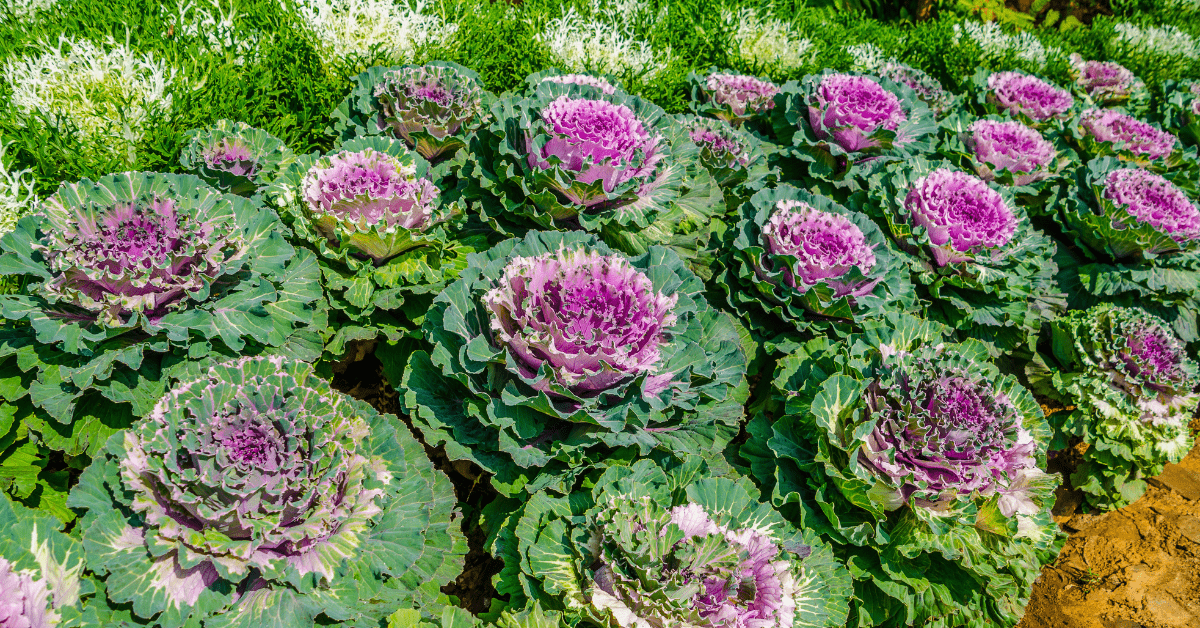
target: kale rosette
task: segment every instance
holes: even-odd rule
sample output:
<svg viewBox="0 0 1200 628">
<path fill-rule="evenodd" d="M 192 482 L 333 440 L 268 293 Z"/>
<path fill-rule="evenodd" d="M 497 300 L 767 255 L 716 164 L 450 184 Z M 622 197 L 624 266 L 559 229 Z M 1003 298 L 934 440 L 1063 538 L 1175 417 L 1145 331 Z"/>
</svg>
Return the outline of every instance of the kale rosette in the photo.
<svg viewBox="0 0 1200 628">
<path fill-rule="evenodd" d="M 38 212 L 20 220 L 15 230 L 0 239 L 0 273 L 21 277 L 27 288 L 20 294 L 0 295 L 0 312 L 9 323 L 0 346 L 5 376 L 22 382 L 3 393 L 29 428 L 39 433 L 47 446 L 73 454 L 96 451 L 113 432 L 148 412 L 166 389 L 166 376 L 186 363 L 242 354 L 280 353 L 311 361 L 320 355 L 319 331 L 328 320 L 315 256 L 286 242 L 287 231 L 275 213 L 252 200 L 216 191 L 194 176 L 132 172 L 66 184 L 42 203 Z"/>
<path fill-rule="evenodd" d="M 618 91 L 611 93 L 587 84 L 544 81 L 529 95 L 504 98 L 492 105 L 492 124 L 479 132 L 471 147 L 472 161 L 462 172 L 472 183 L 465 194 L 478 199 L 483 218 L 499 232 L 518 237 L 531 229 L 585 230 L 599 233 L 606 244 L 632 255 L 645 253 L 653 245 L 669 246 L 685 258 L 694 258 L 705 245 L 716 220 L 726 212 L 724 195 L 701 159 L 701 151 L 683 125 L 652 102 Z"/>
<path fill-rule="evenodd" d="M 1009 189 L 1018 203 L 1032 216 L 1049 215 L 1056 209 L 1074 168 L 1072 164 L 1078 159 L 1076 152 L 1068 145 L 1060 131 L 1041 131 L 1018 120 L 1009 119 L 995 114 L 980 118 L 965 114 L 956 114 L 943 121 L 941 127 L 942 139 L 940 153 L 966 171 L 972 171 L 983 180 L 996 183 Z"/>
<path fill-rule="evenodd" d="M 1057 528 L 1051 514 L 1058 477 L 1042 472 L 1050 430 L 1033 395 L 989 362 L 987 347 L 978 341 L 949 342 L 943 325 L 898 314 L 866 323 L 864 332 L 837 343 L 818 337 L 779 362 L 773 384 L 774 398 L 767 411 L 753 418 L 741 453 L 773 503 L 800 525 L 817 530 L 834 544 L 855 577 L 855 600 L 850 625 L 896 627 L 939 621 L 945 626 L 1014 626 L 1020 619 L 1041 567 L 1057 553 Z"/>
<path fill-rule="evenodd" d="M 561 493 L 569 491 L 580 472 L 626 455 L 646 455 L 655 450 L 709 457 L 719 454 L 737 431 L 747 394 L 746 357 L 733 318 L 710 307 L 702 295 L 704 285 L 669 248 L 654 247 L 640 256 L 626 257 L 583 233 L 532 232 L 524 238 L 508 240 L 483 253 L 469 255 L 467 269 L 437 297 L 422 329 L 433 348 L 410 355 L 401 381 L 408 412 L 431 446 L 444 445 L 451 460 L 470 460 L 493 474 L 492 483 L 504 494 L 519 495 L 549 487 Z M 399 375 L 401 356 L 381 355 L 390 376 Z"/>
<path fill-rule="evenodd" d="M 1200 341 L 1197 316 L 1200 312 L 1200 209 L 1181 188 L 1165 177 L 1109 156 L 1091 161 L 1077 172 L 1075 182 L 1055 216 L 1072 246 L 1061 246 L 1056 260 L 1060 269 L 1058 280 L 1073 309 L 1083 309 L 1102 301 L 1124 306 L 1136 305 L 1168 321 L 1181 339 L 1189 343 Z"/>
<path fill-rule="evenodd" d="M 1161 473 L 1166 463 L 1179 463 L 1194 446 L 1189 426 L 1200 401 L 1200 369 L 1165 321 L 1138 309 L 1101 304 L 1084 311 L 1075 311 L 1054 321 L 1047 354 L 1040 362 L 1040 382 L 1048 385 L 1043 392 L 1074 409 L 1059 411 L 1050 417 L 1057 430 L 1053 449 L 1066 449 L 1074 438 L 1088 444 L 1081 463 L 1071 478 L 1073 486 L 1082 489 L 1089 505 L 1103 509 L 1116 509 L 1135 501 L 1146 489 L 1145 479 Z"/>
<path fill-rule="evenodd" d="M 486 237 L 464 234 L 464 209 L 452 189 L 448 195 L 438 185 L 446 180 L 433 171 L 424 159 L 410 151 L 402 141 L 380 136 L 350 139 L 326 155 L 303 155 L 268 189 L 267 196 L 280 208 L 283 218 L 303 245 L 318 253 L 326 296 L 336 316 L 326 335 L 326 352 L 334 358 L 341 357 L 349 341 L 371 341 L 382 335 L 393 342 L 419 325 L 434 296 L 466 266 L 466 254 L 486 247 Z"/>
<path fill-rule="evenodd" d="M 849 210 L 827 198 L 785 184 L 773 189 L 762 189 L 740 208 L 739 221 L 727 234 L 715 282 L 732 308 L 756 333 L 775 334 L 781 322 L 800 331 L 815 323 L 847 326 L 894 310 L 905 311 L 914 307 L 915 297 L 906 260 L 892 249 L 890 241 L 868 216 Z"/>
<path fill-rule="evenodd" d="M 952 167 L 949 163 L 917 159 L 894 165 L 875 179 L 869 193 L 854 196 L 851 207 L 876 218 L 892 236 L 898 248 L 907 256 L 918 296 L 931 302 L 928 315 L 990 345 L 994 354 L 1019 352 L 1032 354 L 1034 339 L 1042 324 L 1065 309 L 1065 302 L 1055 283 L 1055 243 L 1031 225 L 1030 219 L 1007 189 Z"/>
<path fill-rule="evenodd" d="M 892 161 L 903 161 L 930 150 L 937 125 L 934 114 L 909 86 L 876 76 L 856 73 L 842 73 L 826 70 L 823 74 L 806 76 L 800 81 L 791 81 L 782 86 L 771 111 L 775 140 L 783 146 L 781 154 L 805 163 L 808 176 L 837 183 L 843 187 L 861 188 L 869 174 Z"/>
<path fill-rule="evenodd" d="M 368 405 L 337 392 L 307 364 L 280 357 L 246 357 L 201 369 L 196 379 L 179 383 L 135 427 L 112 436 L 72 491 L 68 504 L 84 512 L 80 525 L 89 568 L 104 582 L 108 600 L 115 609 L 130 608 L 129 624 L 177 628 L 184 625 L 310 627 L 317 621 L 341 621 L 356 626 L 373 626 L 398 607 L 433 610 L 441 586 L 460 573 L 466 549 L 459 532 L 450 480 L 433 466 L 423 448 L 394 416 L 379 414 Z"/>
<path fill-rule="evenodd" d="M 258 192 L 272 181 L 297 157 L 282 141 L 265 131 L 240 122 L 222 119 L 207 127 L 192 130 L 187 133 L 189 141 L 179 156 L 181 166 L 221 191 L 248 197 Z"/>
<path fill-rule="evenodd" d="M 709 476 L 705 465 L 694 457 L 674 465 L 659 465 L 651 459 L 608 469 L 589 487 L 562 497 L 540 492 L 507 519 L 494 544 L 506 567 L 497 577 L 497 592 L 509 595 L 509 605 L 519 608 L 532 600 L 544 607 L 561 610 L 570 624 L 618 627 L 671 626 L 832 628 L 845 625 L 851 588 L 848 570 L 813 530 L 794 527 L 767 503 L 760 503 L 758 490 L 749 480 Z"/>
</svg>

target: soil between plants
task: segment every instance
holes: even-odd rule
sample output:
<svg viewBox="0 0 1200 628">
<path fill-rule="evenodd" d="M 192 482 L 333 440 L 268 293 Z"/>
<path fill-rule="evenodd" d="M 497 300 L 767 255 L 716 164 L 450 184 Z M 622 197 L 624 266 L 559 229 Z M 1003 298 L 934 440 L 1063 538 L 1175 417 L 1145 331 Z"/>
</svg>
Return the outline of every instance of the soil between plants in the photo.
<svg viewBox="0 0 1200 628">
<path fill-rule="evenodd" d="M 1149 481 L 1150 487 L 1139 500 L 1120 510 L 1098 514 L 1079 513 L 1080 495 L 1066 486 L 1059 491 L 1054 512 L 1056 521 L 1070 536 L 1056 561 L 1042 570 L 1019 628 L 1200 628 L 1200 444 L 1179 464 L 1168 465 L 1161 475 Z M 1067 471 L 1081 452 L 1077 446 L 1052 462 L 1050 471 Z"/>
</svg>

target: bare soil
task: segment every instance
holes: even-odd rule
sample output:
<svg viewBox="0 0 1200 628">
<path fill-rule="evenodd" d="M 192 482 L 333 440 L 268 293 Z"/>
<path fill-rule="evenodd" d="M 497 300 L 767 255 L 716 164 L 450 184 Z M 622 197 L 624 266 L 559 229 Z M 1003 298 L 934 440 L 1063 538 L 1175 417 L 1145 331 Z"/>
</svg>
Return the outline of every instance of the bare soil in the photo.
<svg viewBox="0 0 1200 628">
<path fill-rule="evenodd" d="M 1080 495 L 1067 486 L 1060 489 L 1054 512 L 1056 521 L 1071 535 L 1056 562 L 1044 568 L 1034 588 L 1028 610 L 1018 628 L 1200 628 L 1200 444 L 1180 464 L 1168 466 L 1151 484 L 1145 495 L 1130 506 L 1100 515 L 1079 513 Z M 1051 461 L 1051 470 L 1069 473 L 1084 446 L 1078 444 Z"/>
</svg>

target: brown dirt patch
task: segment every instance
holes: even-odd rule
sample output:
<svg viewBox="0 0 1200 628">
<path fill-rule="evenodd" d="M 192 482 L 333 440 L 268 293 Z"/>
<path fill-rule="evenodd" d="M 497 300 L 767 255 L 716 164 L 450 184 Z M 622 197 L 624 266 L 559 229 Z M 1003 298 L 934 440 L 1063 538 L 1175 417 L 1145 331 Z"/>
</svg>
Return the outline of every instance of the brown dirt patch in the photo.
<svg viewBox="0 0 1200 628">
<path fill-rule="evenodd" d="M 1169 465 L 1164 473 L 1154 480 L 1144 496 L 1126 508 L 1098 515 L 1077 513 L 1070 489 L 1061 490 L 1055 510 L 1056 519 L 1071 535 L 1057 561 L 1043 570 L 1034 590 L 1024 618 L 1017 628 L 1200 628 L 1200 445 L 1179 465 Z M 1072 449 L 1062 455 L 1063 467 L 1069 466 Z"/>
</svg>

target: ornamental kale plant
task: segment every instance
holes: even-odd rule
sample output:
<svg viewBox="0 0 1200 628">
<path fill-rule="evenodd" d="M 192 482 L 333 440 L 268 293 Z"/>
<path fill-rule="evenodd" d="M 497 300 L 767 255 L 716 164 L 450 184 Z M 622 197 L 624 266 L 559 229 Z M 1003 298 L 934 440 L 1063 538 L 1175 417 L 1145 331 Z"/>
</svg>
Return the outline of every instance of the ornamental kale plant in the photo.
<svg viewBox="0 0 1200 628">
<path fill-rule="evenodd" d="M 308 364 L 279 357 L 241 358 L 202 369 L 195 379 L 177 384 L 134 428 L 112 436 L 71 493 L 68 504 L 85 512 L 81 524 L 89 568 L 104 580 L 110 604 L 131 606 L 130 623 L 175 628 L 186 625 L 264 625 L 311 628 L 315 621 L 353 621 L 373 625 L 398 607 L 422 608 L 432 604 L 440 586 L 460 572 L 466 548 L 457 532 L 454 496 L 448 478 L 433 467 L 422 447 L 394 416 L 378 414 L 367 404 L 334 391 Z"/>
<path fill-rule="evenodd" d="M 727 203 L 736 206 L 748 195 L 746 183 L 756 187 L 765 185 L 774 180 L 777 175 L 768 165 L 761 141 L 750 132 L 733 128 L 722 121 L 688 114 L 680 114 L 673 117 L 688 130 L 689 137 L 699 150 L 701 164 L 709 171 L 717 185 L 725 191 Z"/>
<path fill-rule="evenodd" d="M 0 312 L 11 324 L 0 348 L 6 375 L 23 383 L 4 398 L 19 407 L 24 424 L 41 435 L 46 445 L 71 455 L 98 450 L 109 434 L 148 412 L 165 390 L 165 376 L 187 362 L 240 354 L 279 353 L 310 360 L 320 356 L 320 340 L 315 331 L 326 324 L 326 312 L 319 286 L 319 272 L 314 255 L 286 243 L 287 230 L 272 211 L 251 200 L 217 191 L 193 176 L 130 172 L 65 184 L 42 204 L 39 212 L 21 219 L 15 230 L 0 239 L 0 272 L 26 281 L 25 292 L 0 296 Z"/>
<path fill-rule="evenodd" d="M 1044 134 L 1020 121 L 995 115 L 979 118 L 967 115 L 955 115 L 942 122 L 943 139 L 940 151 L 965 170 L 972 171 L 984 181 L 995 182 L 1009 189 L 1019 204 L 1031 215 L 1045 215 L 1052 211 L 1062 191 L 1064 175 L 1076 155 L 1063 140 L 1060 133 L 1053 131 Z"/>
<path fill-rule="evenodd" d="M 478 74 L 460 65 L 444 61 L 436 61 L 420 66 L 373 67 L 355 77 L 352 91 L 331 114 L 332 123 L 327 132 L 344 142 L 352 138 L 368 135 L 388 135 L 402 140 L 424 158 L 434 163 L 446 161 L 467 145 L 473 133 L 489 122 L 489 103 L 494 97 L 484 89 Z"/>
<path fill-rule="evenodd" d="M 202 178 L 206 183 L 224 192 L 250 197 L 272 181 L 297 158 L 282 141 L 266 132 L 243 123 L 229 120 L 219 120 L 211 126 L 188 131 L 189 141 L 179 156 L 180 166 Z"/>
<path fill-rule="evenodd" d="M 1161 473 L 1166 463 L 1180 462 L 1194 445 L 1188 426 L 1200 401 L 1200 370 L 1165 321 L 1138 309 L 1101 304 L 1085 310 L 1072 312 L 1053 322 L 1050 349 L 1043 364 L 1053 367 L 1044 393 L 1075 409 L 1051 415 L 1057 433 L 1052 448 L 1065 450 L 1075 438 L 1088 444 L 1082 462 L 1071 477 L 1072 485 L 1084 491 L 1088 505 L 1102 509 L 1117 509 L 1139 498 L 1146 489 L 1145 479 Z"/>
<path fill-rule="evenodd" d="M 94 587 L 88 579 L 82 577 L 85 565 L 83 549 L 78 541 L 62 532 L 62 523 L 56 518 L 11 502 L 6 497 L 0 496 L 0 526 L 6 532 L 0 542 L 0 626 L 18 628 L 48 628 L 77 625 L 82 621 L 81 600 L 94 592 Z M 94 613 L 85 625 L 97 625 Z"/>
<path fill-rule="evenodd" d="M 614 456 L 662 451 L 711 457 L 718 454 L 736 433 L 748 391 L 745 379 L 746 358 L 731 316 L 713 310 L 701 296 L 704 286 L 671 250 L 656 245 L 640 256 L 626 257 L 583 233 L 531 232 L 523 239 L 510 239 L 485 252 L 468 256 L 468 268 L 436 298 L 421 330 L 434 348 L 412 354 L 403 373 L 404 402 L 411 418 L 431 446 L 444 445 L 451 460 L 470 460 L 494 475 L 491 482 L 502 494 L 515 495 L 547 488 L 567 493 L 578 475 Z M 399 354 L 377 349 L 391 377 L 399 374 Z"/>
<path fill-rule="evenodd" d="M 1163 171 L 1176 168 L 1189 161 L 1194 165 L 1195 153 L 1184 156 L 1181 145 L 1174 135 L 1151 124 L 1115 110 L 1093 108 L 1084 111 L 1073 125 L 1073 138 L 1083 158 L 1091 158 L 1103 156 L 1114 156 L 1122 160 Z"/>
<path fill-rule="evenodd" d="M 1057 477 L 1042 472 L 1049 430 L 1034 396 L 988 361 L 988 347 L 977 341 L 948 343 L 942 324 L 890 313 L 884 321 L 867 321 L 864 332 L 837 343 L 820 336 L 780 361 L 774 381 L 772 407 L 751 420 L 741 453 L 775 505 L 835 543 L 855 573 L 855 602 L 848 625 L 893 627 L 921 625 L 1013 627 L 1019 621 L 1041 567 L 1055 556 L 1057 528 L 1051 514 Z"/>
<path fill-rule="evenodd" d="M 691 87 L 691 107 L 697 114 L 709 116 L 725 121 L 735 128 L 740 127 L 746 122 L 768 114 L 775 105 L 774 98 L 780 89 L 767 78 L 736 74 L 713 67 L 704 78 L 694 72 L 687 77 Z"/>
<path fill-rule="evenodd" d="M 1073 54 L 1069 57 L 1071 73 L 1074 79 L 1074 87 L 1079 96 L 1088 103 L 1101 107 L 1122 106 L 1131 111 L 1143 113 L 1149 104 L 1150 95 L 1145 83 L 1139 79 L 1128 69 L 1116 62 L 1106 61 L 1084 60 L 1080 54 Z"/>
<path fill-rule="evenodd" d="M 1053 126 L 1055 122 L 1067 119 L 1074 104 L 1074 99 L 1070 93 L 1039 77 L 1012 71 L 990 73 L 981 69 L 973 78 L 976 104 L 981 113 L 998 113 L 1013 117 L 1036 129 L 1041 129 Z"/>
<path fill-rule="evenodd" d="M 777 142 L 783 145 L 783 154 L 807 163 L 808 175 L 834 181 L 861 178 L 892 160 L 901 160 L 930 149 L 930 142 L 924 138 L 936 130 L 935 118 L 925 103 L 906 85 L 869 75 L 827 71 L 823 74 L 806 76 L 801 82 L 791 81 L 782 87 L 771 116 Z"/>
<path fill-rule="evenodd" d="M 1075 246 L 1061 250 L 1057 260 L 1061 269 L 1058 280 L 1073 309 L 1083 309 L 1101 301 L 1127 306 L 1135 304 L 1171 323 L 1176 334 L 1189 343 L 1198 341 L 1197 314 L 1200 310 L 1200 210 L 1183 191 L 1164 177 L 1110 157 L 1092 160 L 1077 172 L 1075 182 L 1056 217 Z"/>
<path fill-rule="evenodd" d="M 586 85 L 541 82 L 531 96 L 503 98 L 492 107 L 493 124 L 480 132 L 471 149 L 473 184 L 467 194 L 479 195 L 483 217 L 498 231 L 517 236 L 532 228 L 598 230 L 609 245 L 631 254 L 642 254 L 653 244 L 668 245 L 690 259 L 706 242 L 715 217 L 725 212 L 723 194 L 701 162 L 700 151 L 689 135 L 689 130 L 654 104 L 622 92 L 610 94 Z"/>
<path fill-rule="evenodd" d="M 876 70 L 879 76 L 895 83 L 908 86 L 929 108 L 936 118 L 940 118 L 950 113 L 956 96 L 945 90 L 939 81 L 922 70 L 905 64 L 893 61 L 888 61 L 880 65 Z"/>
<path fill-rule="evenodd" d="M 829 547 L 810 529 L 794 527 L 767 503 L 759 503 L 759 491 L 747 480 L 710 477 L 704 464 L 693 456 L 680 465 L 659 465 L 647 458 L 628 466 L 614 466 L 598 477 L 593 486 L 562 497 L 541 492 L 506 520 L 495 541 L 496 552 L 504 558 L 505 568 L 497 578 L 497 592 L 509 594 L 511 606 L 520 607 L 532 601 L 548 608 L 561 609 L 570 624 L 622 627 L 647 626 L 779 627 L 832 627 L 845 625 L 851 578 Z"/>
<path fill-rule="evenodd" d="M 444 201 L 428 162 L 407 149 L 402 141 L 379 136 L 350 139 L 324 157 L 316 154 L 301 156 L 267 191 L 302 244 L 318 252 L 326 296 L 338 314 L 326 337 L 326 352 L 339 358 L 350 340 L 372 340 L 381 334 L 393 341 L 419 323 L 434 296 L 466 266 L 466 254 L 487 245 L 482 237 L 460 237 L 463 212 L 460 201 Z"/>
<path fill-rule="evenodd" d="M 829 199 L 783 184 L 776 188 L 761 190 L 739 208 L 739 221 L 727 234 L 715 283 L 721 287 L 730 306 L 756 332 L 770 336 L 779 333 L 781 322 L 800 331 L 813 323 L 855 322 L 882 315 L 887 311 L 912 309 L 915 298 L 906 261 L 893 250 L 889 241 L 868 216 L 849 210 Z"/>
<path fill-rule="evenodd" d="M 894 165 L 873 180 L 869 194 L 857 194 L 850 207 L 876 217 L 890 233 L 899 249 L 906 254 L 918 296 L 931 302 L 928 316 L 960 330 L 964 335 L 985 341 L 995 353 L 1032 352 L 1033 338 L 1043 322 L 1056 316 L 1066 305 L 1054 282 L 1054 241 L 1033 228 L 1023 208 L 1014 201 L 1009 190 L 953 168 L 947 162 L 930 162 L 917 158 L 907 163 Z"/>
</svg>

